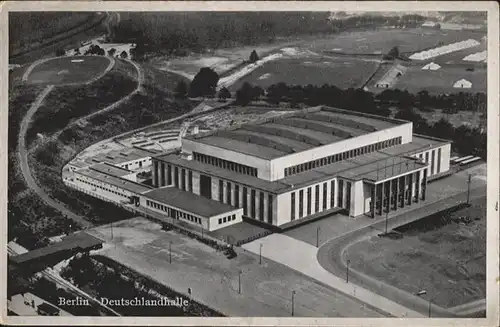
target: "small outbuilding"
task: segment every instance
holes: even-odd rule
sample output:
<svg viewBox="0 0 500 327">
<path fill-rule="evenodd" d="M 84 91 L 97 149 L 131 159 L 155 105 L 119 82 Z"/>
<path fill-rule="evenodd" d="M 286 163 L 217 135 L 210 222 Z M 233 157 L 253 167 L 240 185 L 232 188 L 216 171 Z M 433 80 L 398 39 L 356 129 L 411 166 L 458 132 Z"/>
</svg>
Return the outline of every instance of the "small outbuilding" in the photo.
<svg viewBox="0 0 500 327">
<path fill-rule="evenodd" d="M 463 79 L 459 79 L 461 80 L 456 81 L 454 85 L 452 86 L 455 88 L 470 88 L 472 87 L 472 83 L 470 81 Z"/>
<path fill-rule="evenodd" d="M 441 67 L 441 66 L 433 62 L 429 63 L 422 67 L 422 70 L 430 70 L 434 71 L 440 69 Z"/>
</svg>

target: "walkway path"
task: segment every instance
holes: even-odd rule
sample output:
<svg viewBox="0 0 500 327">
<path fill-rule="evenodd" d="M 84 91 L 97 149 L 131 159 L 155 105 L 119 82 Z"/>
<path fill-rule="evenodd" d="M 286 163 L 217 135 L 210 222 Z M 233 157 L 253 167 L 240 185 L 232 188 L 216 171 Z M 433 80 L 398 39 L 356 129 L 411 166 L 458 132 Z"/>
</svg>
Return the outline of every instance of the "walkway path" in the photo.
<svg viewBox="0 0 500 327">
<path fill-rule="evenodd" d="M 390 300 L 351 283 L 347 283 L 345 278 L 340 278 L 330 273 L 321 266 L 316 259 L 317 248 L 311 245 L 281 234 L 272 234 L 256 241 L 243 245 L 244 249 L 257 254 L 262 250 L 262 256 L 285 265 L 317 280 L 342 292 L 358 299 L 396 317 L 426 317 L 415 311 L 409 309 Z"/>
</svg>

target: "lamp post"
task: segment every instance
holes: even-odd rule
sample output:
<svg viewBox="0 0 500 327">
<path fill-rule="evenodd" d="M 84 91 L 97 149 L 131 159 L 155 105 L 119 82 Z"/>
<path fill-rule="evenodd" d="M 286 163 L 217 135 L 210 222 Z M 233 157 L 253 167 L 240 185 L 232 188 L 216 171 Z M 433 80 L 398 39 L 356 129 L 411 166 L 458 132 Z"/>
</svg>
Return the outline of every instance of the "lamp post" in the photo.
<svg viewBox="0 0 500 327">
<path fill-rule="evenodd" d="M 262 262 L 262 250 L 263 244 L 260 244 L 259 255 L 259 264 L 263 263 Z"/>
<path fill-rule="evenodd" d="M 292 308 L 291 315 L 294 316 L 294 298 L 296 291 L 294 290 L 292 290 Z"/>
<path fill-rule="evenodd" d="M 319 248 L 319 236 L 320 228 L 318 225 L 317 230 L 317 248 Z"/>
<path fill-rule="evenodd" d="M 172 254 L 171 250 L 172 242 L 171 240 L 169 243 L 169 262 L 171 265 L 172 261 Z"/>
<path fill-rule="evenodd" d="M 242 272 L 243 271 L 239 270 L 238 281 L 238 293 L 241 294 L 241 276 Z"/>
<path fill-rule="evenodd" d="M 428 303 L 428 316 L 430 319 L 431 315 L 432 301 L 432 300 L 433 299 L 429 298 Z M 427 291 L 425 290 L 420 290 L 420 291 L 415 294 L 415 295 L 420 296 L 427 294 Z"/>
<path fill-rule="evenodd" d="M 346 271 L 346 281 L 348 284 L 349 280 L 349 268 L 350 260 L 347 260 Z"/>
</svg>

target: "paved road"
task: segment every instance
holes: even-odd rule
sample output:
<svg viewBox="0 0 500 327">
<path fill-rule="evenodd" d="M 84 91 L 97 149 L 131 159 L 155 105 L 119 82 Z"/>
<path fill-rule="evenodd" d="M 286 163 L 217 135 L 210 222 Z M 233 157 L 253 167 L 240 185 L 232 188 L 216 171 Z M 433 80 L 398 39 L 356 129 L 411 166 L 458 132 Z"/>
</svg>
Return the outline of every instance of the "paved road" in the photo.
<svg viewBox="0 0 500 327">
<path fill-rule="evenodd" d="M 68 209 L 61 203 L 51 198 L 37 183 L 31 172 L 28 162 L 28 152 L 26 146 L 26 135 L 33 116 L 47 95 L 51 92 L 54 87 L 53 85 L 49 85 L 43 90 L 32 104 L 22 121 L 20 127 L 20 131 L 18 135 L 18 161 L 23 176 L 27 184 L 28 188 L 32 189 L 43 201 L 60 212 L 84 227 L 90 227 L 93 225 L 81 216 L 75 214 Z"/>
<path fill-rule="evenodd" d="M 376 235 L 385 231 L 385 219 L 381 219 L 373 224 L 332 239 L 322 245 L 318 251 L 317 259 L 323 268 L 337 276 L 346 277 L 347 267 L 347 259 L 345 255 L 346 250 L 349 246 Z M 350 268 L 349 271 L 349 280 L 356 284 L 371 290 L 408 308 L 424 314 L 428 313 L 428 301 L 385 283 L 363 273 Z M 464 192 L 403 214 L 388 218 L 388 229 L 392 229 L 427 216 L 431 214 L 465 201 L 466 197 L 466 192 Z M 432 304 L 432 316 L 449 317 L 456 316 L 454 312 Z M 471 191 L 471 199 L 484 197 L 485 192 L 485 188 L 479 188 Z"/>
<path fill-rule="evenodd" d="M 229 260 L 221 253 L 197 241 L 174 232 L 162 231 L 160 225 L 143 218 L 136 218 L 113 223 L 112 234 L 110 226 L 102 226 L 91 229 L 87 232 L 106 240 L 104 247 L 97 252 L 110 258 L 183 294 L 191 287 L 194 299 L 232 317 L 244 316 L 279 317 L 291 317 L 291 291 L 295 290 L 295 315 L 305 317 L 382 317 L 386 315 L 354 298 L 316 281 L 294 270 L 273 261 L 267 260 L 259 264 L 259 255 L 237 248 L 238 256 Z M 241 269 L 241 295 L 238 291 L 238 273 Z M 172 263 L 169 263 L 170 243 L 171 242 Z"/>
</svg>

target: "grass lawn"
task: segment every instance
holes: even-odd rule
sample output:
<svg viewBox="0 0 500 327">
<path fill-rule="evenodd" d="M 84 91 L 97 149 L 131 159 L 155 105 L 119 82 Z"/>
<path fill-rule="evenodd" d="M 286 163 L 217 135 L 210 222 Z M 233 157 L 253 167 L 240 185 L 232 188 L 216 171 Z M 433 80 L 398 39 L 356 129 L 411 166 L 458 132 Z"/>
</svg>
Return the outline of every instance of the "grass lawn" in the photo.
<svg viewBox="0 0 500 327">
<path fill-rule="evenodd" d="M 476 68 L 473 72 L 466 71 L 466 67 L 454 66 L 449 67 L 445 66 L 436 71 L 421 70 L 421 67 L 415 66 L 411 66 L 407 71 L 398 81 L 393 87 L 403 90 L 407 90 L 411 93 L 417 93 L 422 90 L 426 90 L 430 93 L 457 93 L 461 91 L 464 92 L 486 92 L 487 88 L 487 76 L 485 68 Z M 466 79 L 472 83 L 472 88 L 468 89 L 453 88 L 454 83 L 461 79 Z"/>
<path fill-rule="evenodd" d="M 306 85 L 310 84 L 318 86 L 326 84 L 334 85 L 341 88 L 360 87 L 371 75 L 376 70 L 378 63 L 373 60 L 368 60 L 348 58 L 322 57 L 307 57 L 305 58 L 281 59 L 269 62 L 238 81 L 229 88 L 232 91 L 238 90 L 244 82 L 248 82 L 253 85 L 258 85 L 266 89 L 270 85 L 282 82 L 291 85 Z"/>
<path fill-rule="evenodd" d="M 34 116 L 34 123 L 28 132 L 28 139 L 32 140 L 36 133 L 51 133 L 63 128 L 72 120 L 102 109 L 126 96 L 136 88 L 137 84 L 136 80 L 130 76 L 131 72 L 123 66 L 131 66 L 131 63 L 122 62 L 101 78 L 95 82 L 88 85 L 64 86 L 55 88 L 46 98 Z"/>
<path fill-rule="evenodd" d="M 411 29 L 384 29 L 341 33 L 327 38 L 322 38 L 309 43 L 312 51 L 338 51 L 348 53 L 387 53 L 392 47 L 397 46 L 401 52 L 413 53 L 425 48 L 435 47 L 440 42 L 447 44 L 473 38 L 479 39 L 485 33 L 481 34 L 465 31 L 450 31 L 416 28 Z"/>
<path fill-rule="evenodd" d="M 349 248 L 349 256 L 353 268 L 410 293 L 415 293 L 423 289 L 427 290 L 427 296 L 431 297 L 433 302 L 444 307 L 451 307 L 484 298 L 486 294 L 486 197 L 473 201 L 471 207 L 461 209 L 452 213 L 447 217 L 434 217 L 432 222 L 427 218 L 396 229 L 404 236 L 399 239 L 384 238 L 374 237 L 368 240 L 355 244 Z M 468 226 L 453 220 L 461 216 L 468 216 L 473 220 Z"/>
<path fill-rule="evenodd" d="M 73 83 L 84 83 L 94 78 L 103 72 L 110 63 L 110 59 L 102 56 L 73 56 L 69 57 L 61 57 L 47 61 L 36 66 L 28 76 L 28 83 L 39 84 L 52 84 L 57 85 Z"/>
</svg>

